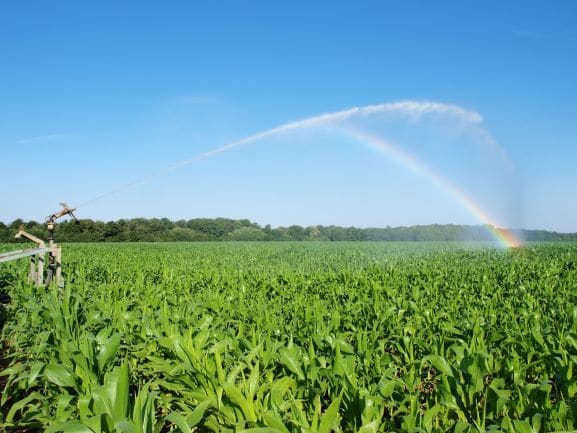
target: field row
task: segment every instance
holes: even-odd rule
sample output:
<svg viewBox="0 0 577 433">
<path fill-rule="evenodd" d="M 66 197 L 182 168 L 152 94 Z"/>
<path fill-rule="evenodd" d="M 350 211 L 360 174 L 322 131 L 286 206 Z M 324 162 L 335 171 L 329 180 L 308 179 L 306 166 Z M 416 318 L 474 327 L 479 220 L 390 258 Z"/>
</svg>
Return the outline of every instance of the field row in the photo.
<svg viewBox="0 0 577 433">
<path fill-rule="evenodd" d="M 2 372 L 1 425 L 6 429 L 27 427 L 49 432 L 253 431 L 257 432 L 465 432 L 488 431 L 521 432 L 569 431 L 577 427 L 577 244 L 531 246 L 512 250 L 466 248 L 460 244 L 328 243 L 130 244 L 64 245 L 66 288 L 36 289 L 25 283 L 26 262 L 2 268 L 2 280 L 12 297 L 3 331 L 9 366 Z"/>
</svg>

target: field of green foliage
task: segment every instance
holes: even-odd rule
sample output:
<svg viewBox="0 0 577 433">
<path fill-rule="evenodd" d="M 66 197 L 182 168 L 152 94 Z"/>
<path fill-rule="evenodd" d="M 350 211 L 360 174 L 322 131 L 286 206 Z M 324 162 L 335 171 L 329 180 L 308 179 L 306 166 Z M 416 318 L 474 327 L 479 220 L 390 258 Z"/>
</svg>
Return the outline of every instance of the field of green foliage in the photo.
<svg viewBox="0 0 577 433">
<path fill-rule="evenodd" d="M 577 428 L 577 244 L 527 246 L 512 250 L 420 243 L 184 243 L 176 244 L 65 244 L 63 253 L 66 287 L 35 288 L 26 283 L 27 261 L 12 262 L 0 268 L 0 281 L 12 299 L 3 315 L 0 385 L 0 430 L 15 431 L 140 433 L 208 431 L 260 433 L 317 432 L 536 432 L 569 431 Z"/>
</svg>

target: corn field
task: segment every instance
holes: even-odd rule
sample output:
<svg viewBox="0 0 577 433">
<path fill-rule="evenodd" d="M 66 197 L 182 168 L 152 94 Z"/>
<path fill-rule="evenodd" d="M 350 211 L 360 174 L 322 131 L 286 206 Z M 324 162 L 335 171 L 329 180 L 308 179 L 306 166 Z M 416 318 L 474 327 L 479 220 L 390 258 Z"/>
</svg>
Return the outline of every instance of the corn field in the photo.
<svg viewBox="0 0 577 433">
<path fill-rule="evenodd" d="M 141 433 L 171 432 L 321 433 L 338 432 L 536 432 L 569 431 L 577 429 L 577 244 L 538 245 L 509 250 L 429 243 L 161 243 L 157 244 L 72 244 L 63 246 L 65 287 L 36 288 L 26 282 L 27 262 L 21 261 L 0 268 L 4 287 L 12 299 L 2 314 L 2 359 L 0 363 L 0 429 L 8 432 Z"/>
</svg>

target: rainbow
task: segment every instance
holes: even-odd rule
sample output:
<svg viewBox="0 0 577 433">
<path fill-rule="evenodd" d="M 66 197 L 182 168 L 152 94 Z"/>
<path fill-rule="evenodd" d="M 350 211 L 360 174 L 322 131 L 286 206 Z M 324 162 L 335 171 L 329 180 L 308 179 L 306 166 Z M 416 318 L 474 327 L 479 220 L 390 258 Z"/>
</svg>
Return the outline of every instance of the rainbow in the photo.
<svg viewBox="0 0 577 433">
<path fill-rule="evenodd" d="M 478 220 L 483 223 L 485 228 L 496 241 L 505 248 L 522 246 L 522 241 L 510 230 L 505 228 L 501 228 L 495 219 L 490 215 L 471 197 L 448 179 L 435 171 L 413 156 L 380 137 L 367 132 L 349 126 L 339 125 L 338 129 L 357 141 L 365 145 L 392 160 L 398 164 L 408 169 L 429 179 L 442 190 L 453 197 Z"/>
</svg>

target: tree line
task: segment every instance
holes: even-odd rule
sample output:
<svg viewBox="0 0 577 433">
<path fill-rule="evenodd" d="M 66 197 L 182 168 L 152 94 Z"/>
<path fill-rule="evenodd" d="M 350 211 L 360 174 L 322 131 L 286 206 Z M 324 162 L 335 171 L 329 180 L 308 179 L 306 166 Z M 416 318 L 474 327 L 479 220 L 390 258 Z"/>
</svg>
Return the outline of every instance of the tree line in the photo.
<svg viewBox="0 0 577 433">
<path fill-rule="evenodd" d="M 331 226 L 320 225 L 304 227 L 297 225 L 272 228 L 269 224 L 263 227 L 246 219 L 206 218 L 172 221 L 166 218 L 136 218 L 105 222 L 86 219 L 60 222 L 56 227 L 56 239 L 60 242 L 113 242 L 196 241 L 489 241 L 493 239 L 484 226 L 448 225 L 433 224 L 402 227 L 366 228 Z M 0 242 L 15 242 L 14 235 L 22 224 L 27 232 L 46 240 L 48 235 L 45 224 L 34 221 L 25 221 L 18 219 L 9 224 L 0 223 Z M 577 233 L 559 233 L 542 230 L 521 230 L 516 234 L 528 241 L 577 241 Z"/>
</svg>

